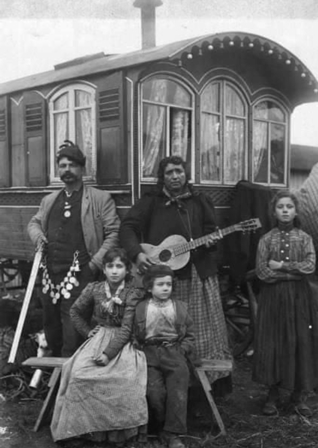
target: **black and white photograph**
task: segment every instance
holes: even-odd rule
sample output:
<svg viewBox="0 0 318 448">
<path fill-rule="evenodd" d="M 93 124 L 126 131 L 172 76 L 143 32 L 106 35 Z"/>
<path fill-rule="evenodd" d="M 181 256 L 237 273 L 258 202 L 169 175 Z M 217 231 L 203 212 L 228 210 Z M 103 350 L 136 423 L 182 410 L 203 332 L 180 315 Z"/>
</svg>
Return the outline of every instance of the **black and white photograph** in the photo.
<svg viewBox="0 0 318 448">
<path fill-rule="evenodd" d="M 314 0 L 227 0 L 13 0 L 0 2 L 0 448 L 318 448 L 318 3 Z"/>
</svg>

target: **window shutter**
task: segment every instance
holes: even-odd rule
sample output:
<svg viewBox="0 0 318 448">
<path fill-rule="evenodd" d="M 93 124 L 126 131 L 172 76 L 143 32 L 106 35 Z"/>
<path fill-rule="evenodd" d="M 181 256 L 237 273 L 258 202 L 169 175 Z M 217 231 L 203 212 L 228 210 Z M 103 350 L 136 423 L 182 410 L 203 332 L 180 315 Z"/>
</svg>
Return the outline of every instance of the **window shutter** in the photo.
<svg viewBox="0 0 318 448">
<path fill-rule="evenodd" d="M 28 181 L 29 186 L 45 186 L 47 183 L 47 169 L 46 165 L 47 159 L 47 139 L 46 130 L 47 126 L 46 119 L 46 103 L 43 97 L 38 93 L 34 91 L 24 93 L 24 131 Z"/>
<path fill-rule="evenodd" d="M 8 97 L 0 97 L 0 161 L 1 159 L 0 168 L 0 187 L 10 187 L 10 167 L 9 144 L 9 121 L 8 116 L 9 112 L 8 101 Z"/>
<path fill-rule="evenodd" d="M 124 126 L 123 89 L 123 78 L 122 73 L 115 73 L 96 82 L 98 86 L 97 95 L 97 128 L 98 164 L 97 178 L 99 184 L 127 183 L 127 155 L 125 149 L 125 144 L 126 134 Z"/>
</svg>

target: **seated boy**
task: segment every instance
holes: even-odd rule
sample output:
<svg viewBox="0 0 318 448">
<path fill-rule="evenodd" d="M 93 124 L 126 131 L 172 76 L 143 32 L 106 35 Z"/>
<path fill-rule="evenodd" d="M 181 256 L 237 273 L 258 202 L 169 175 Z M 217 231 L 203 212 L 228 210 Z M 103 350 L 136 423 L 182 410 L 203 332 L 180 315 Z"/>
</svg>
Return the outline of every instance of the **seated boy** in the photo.
<svg viewBox="0 0 318 448">
<path fill-rule="evenodd" d="M 171 298 L 174 273 L 167 265 L 153 265 L 147 271 L 143 279 L 144 288 L 147 292 L 146 299 L 138 304 L 135 312 L 134 335 L 139 347 L 146 354 L 148 375 L 147 388 L 147 396 L 150 416 L 154 418 L 162 440 L 167 443 L 169 448 L 185 448 L 178 435 L 187 433 L 186 423 L 187 419 L 187 404 L 189 377 L 189 372 L 186 359 L 194 349 L 194 339 L 193 322 L 187 311 L 186 306 L 183 302 Z"/>
</svg>

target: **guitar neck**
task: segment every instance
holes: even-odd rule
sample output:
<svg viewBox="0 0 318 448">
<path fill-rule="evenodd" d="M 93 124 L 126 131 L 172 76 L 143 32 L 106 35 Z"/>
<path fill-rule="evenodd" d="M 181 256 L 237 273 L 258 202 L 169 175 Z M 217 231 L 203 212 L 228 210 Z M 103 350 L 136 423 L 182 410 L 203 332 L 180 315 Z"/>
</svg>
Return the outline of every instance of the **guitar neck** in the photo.
<svg viewBox="0 0 318 448">
<path fill-rule="evenodd" d="M 236 231 L 236 225 L 232 225 L 223 229 L 218 230 L 210 234 L 202 236 L 202 237 L 196 239 L 174 247 L 174 251 L 175 255 L 180 255 L 196 248 L 203 245 L 208 242 L 209 238 L 212 236 L 223 236 L 227 235 Z"/>
</svg>

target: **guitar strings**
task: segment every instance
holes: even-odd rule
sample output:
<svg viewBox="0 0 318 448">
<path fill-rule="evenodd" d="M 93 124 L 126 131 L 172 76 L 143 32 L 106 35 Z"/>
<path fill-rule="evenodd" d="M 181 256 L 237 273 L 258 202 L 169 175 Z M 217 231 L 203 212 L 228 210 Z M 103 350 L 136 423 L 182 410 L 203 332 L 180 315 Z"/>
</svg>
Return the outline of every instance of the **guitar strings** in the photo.
<svg viewBox="0 0 318 448">
<path fill-rule="evenodd" d="M 179 215 L 181 221 L 187 233 L 190 240 L 191 241 L 193 241 L 193 239 L 192 235 L 190 219 L 188 210 L 185 208 L 182 209 L 185 211 L 187 220 L 187 224 L 184 220 L 178 207 L 177 210 L 177 211 Z"/>
</svg>

